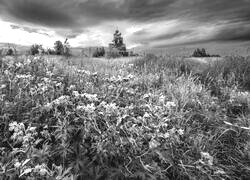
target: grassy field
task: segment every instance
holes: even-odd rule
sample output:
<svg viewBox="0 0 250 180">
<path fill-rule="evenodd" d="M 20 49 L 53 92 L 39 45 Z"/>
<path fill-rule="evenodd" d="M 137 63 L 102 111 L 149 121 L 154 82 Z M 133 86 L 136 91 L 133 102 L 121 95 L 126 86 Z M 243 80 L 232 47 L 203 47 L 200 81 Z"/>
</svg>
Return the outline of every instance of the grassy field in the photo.
<svg viewBox="0 0 250 180">
<path fill-rule="evenodd" d="M 0 180 L 31 180 L 35 179 L 64 180 L 94 180 L 116 179 L 175 180 L 222 179 L 226 180 L 249 179 L 250 173 L 250 57 L 232 56 L 217 60 L 211 59 L 186 59 L 182 57 L 157 57 L 151 54 L 145 57 L 116 59 L 67 58 L 55 56 L 38 56 L 0 57 Z"/>
</svg>

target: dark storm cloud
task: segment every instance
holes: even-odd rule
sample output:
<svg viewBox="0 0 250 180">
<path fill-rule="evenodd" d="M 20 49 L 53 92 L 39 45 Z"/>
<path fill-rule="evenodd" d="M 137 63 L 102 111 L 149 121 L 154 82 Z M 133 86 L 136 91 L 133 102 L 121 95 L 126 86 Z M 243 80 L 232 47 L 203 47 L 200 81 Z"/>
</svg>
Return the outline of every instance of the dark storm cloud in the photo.
<svg viewBox="0 0 250 180">
<path fill-rule="evenodd" d="M 240 29 L 237 25 L 237 27 L 226 27 L 222 29 L 214 36 L 213 40 L 222 41 L 250 41 L 250 25 L 241 25 Z"/>
<path fill-rule="evenodd" d="M 177 32 L 163 34 L 153 37 L 149 38 L 149 40 L 156 41 L 163 40 L 167 40 L 172 39 L 178 37 L 185 36 L 183 35 L 188 35 L 194 32 L 191 30 L 182 30 L 180 31 L 175 31 Z"/>
<path fill-rule="evenodd" d="M 11 18 L 16 18 L 14 19 L 23 21 L 40 25 L 44 25 L 52 27 L 65 27 L 74 26 L 76 23 L 69 13 L 65 13 L 67 12 L 60 8 L 60 1 L 48 1 L 20 0 L 1 0 L 0 3 L 1 9 L 3 9 L 6 14 L 5 16 Z"/>
<path fill-rule="evenodd" d="M 232 23 L 237 23 L 240 30 L 233 28 L 228 30 L 225 28 L 220 28 L 221 32 L 216 32 L 210 40 L 217 40 L 221 41 L 234 40 L 244 41 L 249 39 L 248 27 L 244 26 L 250 23 L 250 0 L 215 0 L 211 1 L 205 0 L 104 0 L 70 0 L 72 1 L 63 0 L 0 0 L 0 15 L 7 19 L 26 22 L 33 24 L 42 25 L 57 28 L 66 28 L 71 29 L 73 33 L 72 37 L 76 37 L 82 28 L 98 25 L 105 22 L 110 22 L 114 20 L 119 21 L 124 21 L 142 23 L 146 23 L 158 21 L 175 20 L 189 22 L 197 25 L 210 24 L 217 26 L 231 27 Z M 184 25 L 183 30 L 171 34 L 167 33 L 154 38 L 154 40 L 166 39 L 174 37 L 183 36 L 185 32 L 189 33 Z M 148 34 L 144 32 L 144 37 L 148 36 Z"/>
</svg>

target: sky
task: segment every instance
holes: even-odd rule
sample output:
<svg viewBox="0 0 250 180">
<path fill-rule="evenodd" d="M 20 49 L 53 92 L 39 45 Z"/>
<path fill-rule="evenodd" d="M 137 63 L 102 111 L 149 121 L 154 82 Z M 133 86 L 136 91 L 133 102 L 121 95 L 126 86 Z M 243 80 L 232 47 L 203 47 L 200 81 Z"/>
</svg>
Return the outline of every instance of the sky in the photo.
<svg viewBox="0 0 250 180">
<path fill-rule="evenodd" d="M 64 41 L 67 37 L 71 46 L 76 47 L 101 46 L 107 46 L 112 40 L 114 31 L 118 28 L 121 32 L 128 48 L 141 47 L 162 48 L 179 45 L 186 45 L 200 43 L 229 43 L 250 42 L 250 0 L 148 0 L 0 0 L 0 42 L 8 43 L 14 43 L 24 45 L 41 44 L 45 47 L 52 47 L 56 40 Z"/>
</svg>

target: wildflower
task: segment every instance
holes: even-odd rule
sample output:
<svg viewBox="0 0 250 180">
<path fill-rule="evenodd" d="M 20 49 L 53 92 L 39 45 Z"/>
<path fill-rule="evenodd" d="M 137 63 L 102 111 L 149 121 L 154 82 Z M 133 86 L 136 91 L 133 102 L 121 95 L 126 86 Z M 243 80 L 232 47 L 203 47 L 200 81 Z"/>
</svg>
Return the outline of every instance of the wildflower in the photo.
<svg viewBox="0 0 250 180">
<path fill-rule="evenodd" d="M 134 75 L 130 74 L 127 76 L 127 78 L 132 79 L 134 78 Z"/>
<path fill-rule="evenodd" d="M 165 98 L 167 98 L 163 95 L 162 94 L 159 98 L 159 102 L 162 104 L 166 103 L 165 102 Z"/>
<path fill-rule="evenodd" d="M 4 73 L 4 75 L 10 75 L 11 73 L 7 70 L 5 70 Z"/>
<path fill-rule="evenodd" d="M 150 118 L 150 114 L 146 112 L 143 117 L 144 118 Z"/>
<path fill-rule="evenodd" d="M 48 72 L 47 70 L 46 75 L 50 77 L 53 76 L 53 72 L 49 71 Z"/>
<path fill-rule="evenodd" d="M 45 82 L 46 83 L 50 83 L 50 79 L 45 77 L 44 76 L 41 80 Z"/>
<path fill-rule="evenodd" d="M 90 106 L 89 104 L 85 106 L 77 106 L 77 108 L 75 109 L 82 111 L 84 111 L 90 114 L 93 113 L 94 113 L 94 112 L 96 108 L 94 104 L 92 103 Z"/>
<path fill-rule="evenodd" d="M 128 67 L 132 68 L 134 65 L 135 64 L 128 64 Z"/>
<path fill-rule="evenodd" d="M 52 109 L 53 105 L 53 103 L 46 103 L 48 104 L 44 105 L 44 107 L 47 111 L 48 110 Z"/>
<path fill-rule="evenodd" d="M 62 83 L 60 82 L 56 84 L 56 87 L 61 87 L 62 85 Z"/>
<path fill-rule="evenodd" d="M 76 86 L 74 85 L 70 85 L 70 87 L 68 89 L 69 91 L 77 89 L 76 88 Z"/>
<path fill-rule="evenodd" d="M 72 91 L 72 95 L 76 97 L 79 97 L 80 95 L 78 91 Z"/>
<path fill-rule="evenodd" d="M 11 136 L 11 140 L 12 139 L 18 142 L 21 142 L 23 139 L 25 128 L 24 124 L 22 123 L 12 122 L 14 123 L 10 123 L 9 126 L 9 131 L 14 131 L 13 135 Z"/>
<path fill-rule="evenodd" d="M 206 165 L 212 166 L 213 164 L 213 157 L 207 152 L 201 152 L 201 158 L 200 162 L 204 163 L 202 164 L 208 164 Z"/>
<path fill-rule="evenodd" d="M 8 87 L 4 84 L 0 86 L 0 90 L 5 88 Z"/>
<path fill-rule="evenodd" d="M 30 75 L 24 75 L 20 74 L 22 75 L 16 75 L 16 78 L 19 79 L 31 79 L 33 77 Z"/>
<path fill-rule="evenodd" d="M 19 62 L 17 63 L 16 64 L 17 69 L 18 68 L 22 68 L 23 66 L 23 64 Z"/>
<path fill-rule="evenodd" d="M 29 65 L 31 62 L 30 58 L 29 60 L 28 58 L 25 62 L 24 60 L 24 65 Z"/>
<path fill-rule="evenodd" d="M 77 71 L 80 75 L 81 74 L 91 75 L 90 71 L 87 71 L 78 69 Z"/>
<path fill-rule="evenodd" d="M 22 176 L 28 174 L 32 172 L 32 168 L 28 168 L 23 171 L 22 172 L 20 175 L 21 178 Z"/>
<path fill-rule="evenodd" d="M 172 135 L 176 133 L 176 128 L 173 127 L 173 128 L 169 130 L 169 133 Z"/>
<path fill-rule="evenodd" d="M 89 94 L 85 93 L 80 96 L 82 96 L 86 97 L 89 101 L 94 102 L 94 101 L 98 101 L 97 94 Z"/>
<path fill-rule="evenodd" d="M 166 102 L 165 106 L 169 109 L 173 107 L 177 107 L 176 106 L 175 102 L 169 101 L 167 102 Z"/>
<path fill-rule="evenodd" d="M 181 137 L 184 133 L 184 130 L 183 129 L 179 129 L 180 130 L 177 130 L 178 133 Z"/>
<path fill-rule="evenodd" d="M 169 133 L 165 133 L 164 136 L 164 138 L 169 138 L 170 136 L 170 134 Z"/>
<path fill-rule="evenodd" d="M 161 144 L 158 142 L 154 139 L 152 139 L 149 143 L 149 148 L 152 149 L 156 148 Z"/>
<path fill-rule="evenodd" d="M 114 113 L 117 109 L 117 107 L 115 103 L 109 103 L 111 104 L 106 104 L 105 106 L 106 112 L 110 114 Z"/>
<path fill-rule="evenodd" d="M 48 172 L 46 168 L 46 165 L 44 164 L 40 165 L 36 165 L 34 169 L 34 172 L 38 173 L 39 175 L 44 176 L 47 174 L 48 174 Z"/>
<path fill-rule="evenodd" d="M 21 165 L 21 163 L 20 162 L 16 162 L 14 165 L 15 168 L 19 168 Z"/>
<path fill-rule="evenodd" d="M 55 105 L 57 105 L 68 104 L 69 98 L 69 96 L 62 96 L 58 98 L 51 102 Z"/>
<path fill-rule="evenodd" d="M 47 139 L 51 138 L 50 137 L 50 133 L 49 132 L 45 127 L 43 131 L 41 131 L 41 135 Z"/>
<path fill-rule="evenodd" d="M 146 93 L 148 94 L 144 94 L 143 99 L 147 99 L 151 97 L 153 95 L 150 93 Z"/>
</svg>

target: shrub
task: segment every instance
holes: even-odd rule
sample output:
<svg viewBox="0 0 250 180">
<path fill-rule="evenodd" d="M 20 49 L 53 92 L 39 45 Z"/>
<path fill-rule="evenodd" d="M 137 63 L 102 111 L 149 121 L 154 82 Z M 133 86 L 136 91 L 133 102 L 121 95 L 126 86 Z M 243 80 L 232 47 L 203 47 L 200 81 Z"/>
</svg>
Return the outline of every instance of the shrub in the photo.
<svg viewBox="0 0 250 180">
<path fill-rule="evenodd" d="M 42 50 L 43 51 L 42 45 L 35 44 L 31 46 L 30 51 L 31 55 L 34 55 L 39 54 L 39 50 Z"/>
<path fill-rule="evenodd" d="M 13 49 L 9 48 L 7 51 L 6 55 L 9 56 L 10 56 L 14 55 L 14 53 Z"/>
<path fill-rule="evenodd" d="M 207 54 L 204 48 L 201 49 L 197 48 L 193 53 L 193 55 L 191 56 L 196 57 L 209 57 L 211 56 Z"/>
<path fill-rule="evenodd" d="M 207 54 L 206 50 L 204 48 L 200 49 L 198 48 L 193 52 L 192 57 L 220 57 L 220 55 L 211 55 Z"/>
<path fill-rule="evenodd" d="M 55 55 L 56 53 L 54 50 L 49 48 L 46 53 L 49 55 Z"/>
<path fill-rule="evenodd" d="M 101 57 L 105 56 L 105 51 L 104 47 L 100 47 L 102 48 L 96 48 L 96 49 L 93 54 L 93 57 Z"/>
<path fill-rule="evenodd" d="M 114 50 L 110 51 L 107 53 L 107 58 L 116 58 L 121 57 L 121 55 L 118 51 Z"/>
<path fill-rule="evenodd" d="M 57 55 L 63 55 L 64 53 L 64 47 L 61 41 L 56 41 L 54 44 L 54 48 L 56 56 Z"/>
</svg>

